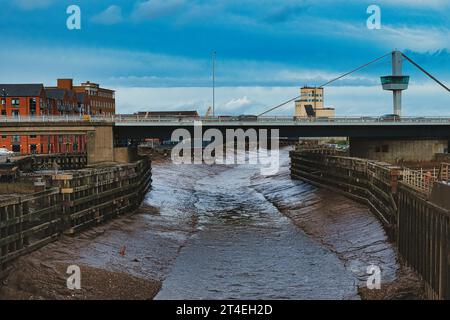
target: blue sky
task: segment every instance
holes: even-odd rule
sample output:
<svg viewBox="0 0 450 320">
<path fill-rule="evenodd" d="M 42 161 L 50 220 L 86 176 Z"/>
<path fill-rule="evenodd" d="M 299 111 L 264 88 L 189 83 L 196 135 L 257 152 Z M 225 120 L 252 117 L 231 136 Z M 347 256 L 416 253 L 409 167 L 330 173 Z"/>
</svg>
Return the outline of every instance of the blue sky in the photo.
<svg viewBox="0 0 450 320">
<path fill-rule="evenodd" d="M 299 87 L 305 85 L 319 85 L 336 76 L 396 48 L 402 50 L 439 78 L 450 84 L 450 0 L 371 0 L 324 0 L 320 1 L 302 0 L 230 0 L 226 1 L 202 0 L 81 0 L 1 0 L 0 25 L 3 47 L 0 53 L 1 82 L 42 82 L 51 86 L 57 77 L 73 77 L 77 81 L 92 80 L 117 89 L 118 108 L 121 113 L 149 109 L 198 109 L 203 112 L 211 102 L 211 68 L 210 53 L 217 50 L 217 89 L 218 109 L 223 113 L 254 113 L 297 95 Z M 327 90 L 326 105 L 336 107 L 339 115 L 376 114 L 390 112 L 391 96 L 379 89 L 379 75 L 389 73 L 389 60 L 385 59 L 373 66 L 336 83 Z M 412 76 L 412 87 L 405 95 L 405 113 L 413 115 L 426 113 L 450 115 L 450 95 L 432 83 L 406 63 L 404 72 Z M 82 29 L 70 31 L 66 27 L 66 8 L 73 3 L 81 7 Z M 371 4 L 380 5 L 382 15 L 382 29 L 370 30 L 366 27 L 367 7 Z M 278 113 L 293 114 L 293 106 L 289 105 Z"/>
</svg>

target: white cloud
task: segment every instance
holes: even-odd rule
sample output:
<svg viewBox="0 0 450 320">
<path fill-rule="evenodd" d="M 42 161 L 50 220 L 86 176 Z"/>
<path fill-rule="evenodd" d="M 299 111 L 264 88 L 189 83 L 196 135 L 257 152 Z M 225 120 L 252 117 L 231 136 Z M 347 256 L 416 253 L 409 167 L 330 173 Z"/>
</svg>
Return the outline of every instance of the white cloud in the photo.
<svg viewBox="0 0 450 320">
<path fill-rule="evenodd" d="M 370 45 L 384 46 L 388 46 L 392 49 L 396 48 L 402 50 L 407 49 L 419 52 L 423 52 L 434 51 L 444 49 L 450 49 L 450 28 L 443 26 L 438 27 L 432 26 L 410 25 L 398 25 L 382 24 L 381 30 L 369 30 L 364 23 L 356 23 L 313 17 L 309 17 L 292 23 L 291 27 L 297 29 L 308 24 L 308 32 L 318 35 L 326 34 L 341 39 L 349 39 L 366 42 Z"/>
<path fill-rule="evenodd" d="M 104 11 L 93 17 L 92 20 L 93 22 L 106 25 L 111 25 L 119 23 L 123 21 L 122 11 L 121 7 L 120 7 L 116 5 L 111 5 Z"/>
<path fill-rule="evenodd" d="M 445 48 L 450 49 L 450 30 L 446 28 L 424 27 L 409 27 L 405 26 L 401 27 L 387 26 L 383 26 L 379 36 L 374 36 L 379 40 L 377 41 L 388 43 L 393 47 L 403 50 L 408 49 L 420 52 L 424 52 L 443 49 Z"/>
<path fill-rule="evenodd" d="M 15 0 L 14 3 L 19 7 L 22 9 L 27 10 L 31 10 L 48 7 L 51 3 L 52 5 L 53 0 Z"/>
<path fill-rule="evenodd" d="M 245 107 L 249 107 L 252 103 L 253 102 L 249 100 L 247 96 L 243 96 L 245 97 L 238 98 L 234 98 L 229 101 L 225 104 L 225 108 L 228 110 L 232 111 L 238 109 L 244 108 Z"/>
</svg>

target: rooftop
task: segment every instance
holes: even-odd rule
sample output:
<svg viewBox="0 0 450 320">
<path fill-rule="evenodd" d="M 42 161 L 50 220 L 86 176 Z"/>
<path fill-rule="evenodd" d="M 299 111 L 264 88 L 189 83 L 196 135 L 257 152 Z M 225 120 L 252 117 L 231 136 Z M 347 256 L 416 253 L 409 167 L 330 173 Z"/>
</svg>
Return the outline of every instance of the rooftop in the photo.
<svg viewBox="0 0 450 320">
<path fill-rule="evenodd" d="M 0 84 L 0 95 L 2 96 L 15 97 L 33 97 L 40 96 L 42 91 L 44 88 L 43 84 Z"/>
</svg>

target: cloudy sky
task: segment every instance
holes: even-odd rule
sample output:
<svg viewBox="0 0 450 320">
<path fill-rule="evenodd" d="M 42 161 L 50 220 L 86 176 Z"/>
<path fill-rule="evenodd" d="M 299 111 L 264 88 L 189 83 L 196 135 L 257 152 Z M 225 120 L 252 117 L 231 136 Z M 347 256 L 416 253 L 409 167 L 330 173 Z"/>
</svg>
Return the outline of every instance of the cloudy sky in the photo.
<svg viewBox="0 0 450 320">
<path fill-rule="evenodd" d="M 123 113 L 143 110 L 196 109 L 203 113 L 211 102 L 211 51 L 217 51 L 217 111 L 222 114 L 257 113 L 297 95 L 299 86 L 320 84 L 395 49 L 403 51 L 444 82 L 450 85 L 450 0 L 444 0 L 276 0 L 117 0 L 113 1 L 101 0 L 1 0 L 0 25 L 3 47 L 0 53 L 0 83 L 42 83 L 53 86 L 57 77 L 72 77 L 78 82 L 88 80 L 99 82 L 103 85 L 117 90 L 118 111 Z M 326 105 L 335 107 L 339 115 L 383 114 L 391 112 L 391 94 L 382 91 L 379 85 L 379 76 L 390 73 L 389 59 L 385 59 L 370 67 L 326 88 Z M 450 94 L 406 63 L 405 73 L 410 74 L 412 83 L 404 98 L 404 114 L 409 115 L 450 115 Z M 382 25 L 380 30 L 369 30 L 366 25 L 367 7 L 376 3 L 381 9 Z M 66 26 L 68 5 L 78 5 L 81 9 L 81 30 L 68 30 Z M 274 113 L 285 115 L 294 113 L 292 104 Z"/>
</svg>

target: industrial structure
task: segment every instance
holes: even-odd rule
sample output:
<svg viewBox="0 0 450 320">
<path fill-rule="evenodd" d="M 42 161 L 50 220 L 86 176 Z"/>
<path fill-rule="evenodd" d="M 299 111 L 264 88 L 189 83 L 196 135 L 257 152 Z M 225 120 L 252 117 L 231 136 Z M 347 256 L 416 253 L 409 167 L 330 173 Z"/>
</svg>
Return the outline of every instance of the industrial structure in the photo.
<svg viewBox="0 0 450 320">
<path fill-rule="evenodd" d="M 409 81 L 410 77 L 402 75 L 403 57 L 402 53 L 399 51 L 392 51 L 392 76 L 387 76 L 381 77 L 382 86 L 384 90 L 393 91 L 393 114 L 400 116 L 402 115 L 402 91 L 408 89 Z"/>
<path fill-rule="evenodd" d="M 331 118 L 335 116 L 335 110 L 332 108 L 328 108 L 324 107 L 324 87 L 310 87 L 306 86 L 300 89 L 301 98 L 295 101 L 295 118 Z"/>
</svg>

